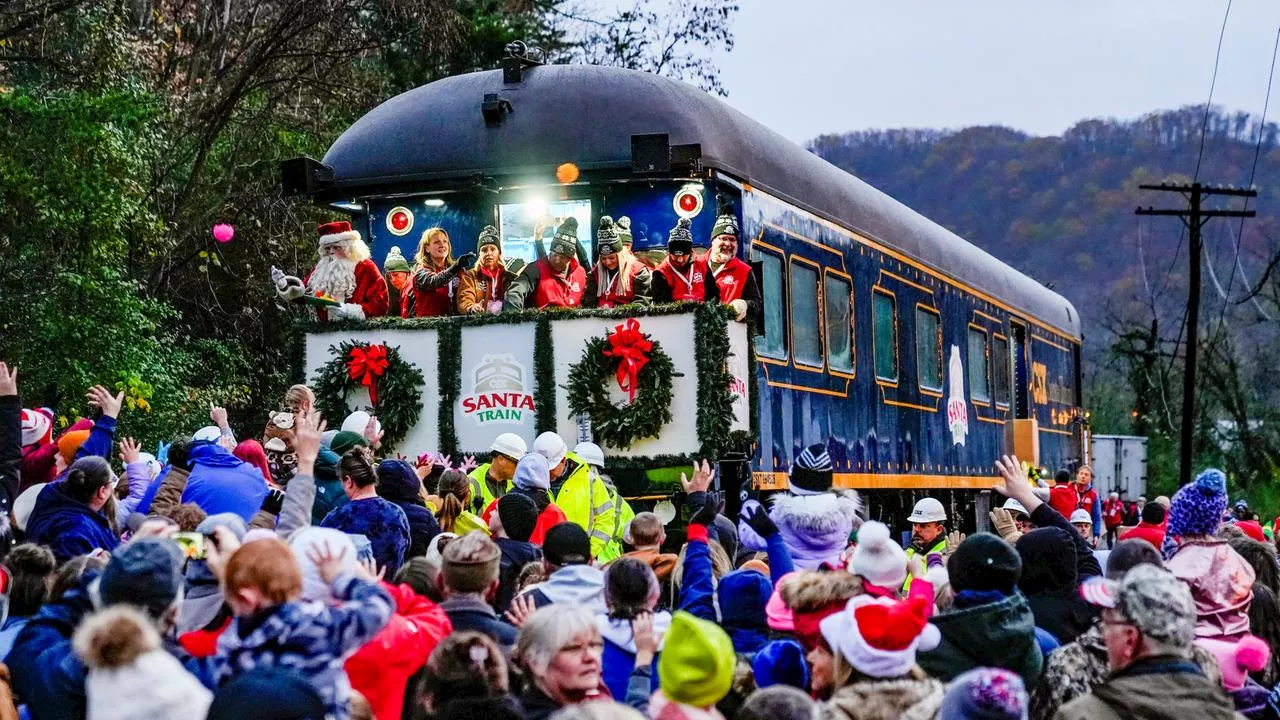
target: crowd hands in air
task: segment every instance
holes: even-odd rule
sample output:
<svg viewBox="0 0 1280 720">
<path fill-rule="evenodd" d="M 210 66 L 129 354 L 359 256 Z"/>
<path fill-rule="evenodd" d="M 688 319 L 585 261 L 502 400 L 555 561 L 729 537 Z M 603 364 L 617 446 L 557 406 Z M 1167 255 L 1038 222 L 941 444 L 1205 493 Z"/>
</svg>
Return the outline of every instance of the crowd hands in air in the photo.
<svg viewBox="0 0 1280 720">
<path fill-rule="evenodd" d="M 381 435 L 376 419 L 358 411 L 330 431 L 305 386 L 292 387 L 260 437 L 240 440 L 216 407 L 209 425 L 151 455 L 115 432 L 123 397 L 98 386 L 88 394 L 99 415 L 57 433 L 48 409 L 22 409 L 16 371 L 0 363 L 0 483 L 4 617 L 0 630 L 0 718 L 557 718 L 749 719 L 876 718 L 1178 718 L 1277 717 L 1277 558 L 1274 544 L 1257 540 L 1246 508 L 1228 516 L 1225 476 L 1209 469 L 1171 498 L 1144 505 L 1139 524 L 1112 546 L 1103 569 L 1091 541 L 1059 508 L 1069 489 L 1079 510 L 1095 498 L 1084 472 L 1060 491 L 1037 488 L 1016 458 L 1001 458 L 992 490 L 1007 500 L 991 514 L 1001 534 L 949 532 L 948 507 L 928 496 L 916 502 L 909 517 L 889 517 L 851 491 L 833 489 L 833 464 L 823 443 L 803 449 L 791 465 L 789 490 L 726 518 L 707 462 L 684 478 L 679 520 L 633 511 L 607 479 L 607 458 L 590 443 L 572 449 L 550 432 L 528 447 L 514 434 L 494 441 L 492 461 L 463 474 L 438 457 L 374 459 Z M 906 548 L 873 516 L 913 528 Z"/>
<path fill-rule="evenodd" d="M 685 301 L 721 303 L 731 308 L 737 320 L 751 323 L 761 310 L 761 294 L 748 264 L 738 258 L 739 230 L 735 214 L 725 208 L 714 222 L 708 250 L 698 252 L 689 220 L 683 218 L 671 229 L 662 262 L 633 253 L 629 218 L 602 217 L 595 233 L 597 260 L 593 268 L 579 239 L 577 218 L 565 218 L 556 226 L 548 251 L 543 252 L 541 224 L 535 230 L 537 260 L 527 263 L 503 257 L 503 241 L 495 226 L 484 226 L 476 240 L 477 251 L 454 257 L 452 240 L 445 230 L 436 226 L 423 232 L 411 262 L 394 246 L 380 271 L 359 233 L 343 220 L 319 226 L 319 260 L 309 275 L 301 279 L 272 268 L 272 278 L 281 299 L 316 304 L 322 320 L 361 320 L 385 316 L 428 317 L 488 314 L 537 308 L 613 308 Z"/>
</svg>

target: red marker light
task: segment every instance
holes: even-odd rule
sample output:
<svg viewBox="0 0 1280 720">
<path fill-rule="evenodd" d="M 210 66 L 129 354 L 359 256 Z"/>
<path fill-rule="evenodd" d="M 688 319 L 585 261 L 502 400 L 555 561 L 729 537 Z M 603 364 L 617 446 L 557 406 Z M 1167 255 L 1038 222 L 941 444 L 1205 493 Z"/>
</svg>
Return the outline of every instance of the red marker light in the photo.
<svg viewBox="0 0 1280 720">
<path fill-rule="evenodd" d="M 676 195 L 673 200 L 673 207 L 678 216 L 684 218 L 692 218 L 699 214 L 703 206 L 703 200 L 701 192 L 697 188 L 690 186 L 685 186 Z"/>
<path fill-rule="evenodd" d="M 402 236 L 406 234 L 411 230 L 414 223 L 414 217 L 411 211 L 404 207 L 395 207 L 387 214 L 386 224 L 387 228 L 393 235 Z"/>
<path fill-rule="evenodd" d="M 680 208 L 686 212 L 693 212 L 696 208 L 698 203 L 696 198 L 691 194 L 684 194 L 679 198 Z"/>
</svg>

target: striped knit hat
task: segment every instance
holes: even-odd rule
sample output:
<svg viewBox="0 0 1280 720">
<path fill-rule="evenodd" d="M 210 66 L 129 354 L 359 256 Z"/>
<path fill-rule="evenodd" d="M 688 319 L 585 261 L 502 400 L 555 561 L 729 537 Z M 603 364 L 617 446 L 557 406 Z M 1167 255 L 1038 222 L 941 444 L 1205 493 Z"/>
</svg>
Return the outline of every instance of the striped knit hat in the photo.
<svg viewBox="0 0 1280 720">
<path fill-rule="evenodd" d="M 790 490 L 794 495 L 815 495 L 827 492 L 833 487 L 833 465 L 825 444 L 809 445 L 796 459 L 790 471 Z"/>
</svg>

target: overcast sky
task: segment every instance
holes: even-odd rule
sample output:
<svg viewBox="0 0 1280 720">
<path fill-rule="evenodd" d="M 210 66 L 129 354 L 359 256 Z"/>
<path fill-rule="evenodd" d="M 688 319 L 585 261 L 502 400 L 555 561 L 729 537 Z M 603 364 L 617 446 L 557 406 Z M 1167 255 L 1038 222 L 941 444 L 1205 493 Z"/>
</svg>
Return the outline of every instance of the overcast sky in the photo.
<svg viewBox="0 0 1280 720">
<path fill-rule="evenodd" d="M 1153 110 L 1203 103 L 1208 96 L 1217 39 L 1228 0 L 740 0 L 735 51 L 719 59 L 730 104 L 799 143 L 823 133 L 899 127 L 955 128 L 998 123 L 1036 134 L 1058 134 L 1079 120 L 1092 117 L 1135 118 Z M 1280 22 L 1280 0 L 1234 0 L 1226 30 L 1213 103 L 1233 109 L 1261 113 L 1273 45 Z M 1275 83 L 1269 119 L 1280 120 L 1280 82 Z"/>
</svg>

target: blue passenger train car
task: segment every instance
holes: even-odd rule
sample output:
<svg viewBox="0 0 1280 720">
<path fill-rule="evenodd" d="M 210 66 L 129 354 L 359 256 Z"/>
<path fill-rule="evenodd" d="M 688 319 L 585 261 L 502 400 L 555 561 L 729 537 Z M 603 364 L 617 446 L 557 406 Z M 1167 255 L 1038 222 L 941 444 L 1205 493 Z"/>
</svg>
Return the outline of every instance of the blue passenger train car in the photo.
<svg viewBox="0 0 1280 720">
<path fill-rule="evenodd" d="M 423 230 L 437 225 L 449 231 L 457 253 L 473 248 L 480 228 L 491 223 L 501 230 L 505 255 L 531 261 L 555 224 L 571 214 L 578 218 L 583 252 L 594 258 L 593 229 L 602 215 L 630 217 L 638 255 L 657 259 L 677 216 L 691 216 L 695 237 L 707 242 L 719 196 L 736 206 L 742 231 L 739 253 L 755 265 L 766 307 L 755 343 L 759 438 L 749 452 L 753 483 L 761 490 L 781 489 L 793 458 L 808 444 L 825 441 L 836 464 L 836 484 L 873 493 L 876 508 L 891 514 L 927 491 L 969 512 L 977 490 L 990 487 L 995 457 L 1011 451 L 1053 469 L 1082 462 L 1085 443 L 1080 384 L 1080 320 L 1070 302 L 954 234 L 690 85 L 644 73 L 595 66 L 541 65 L 509 57 L 502 69 L 446 78 L 392 98 L 360 119 L 333 144 L 321 163 L 299 159 L 286 170 L 286 183 L 349 213 L 368 239 L 379 264 L 394 245 L 411 259 Z"/>
</svg>

